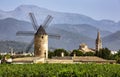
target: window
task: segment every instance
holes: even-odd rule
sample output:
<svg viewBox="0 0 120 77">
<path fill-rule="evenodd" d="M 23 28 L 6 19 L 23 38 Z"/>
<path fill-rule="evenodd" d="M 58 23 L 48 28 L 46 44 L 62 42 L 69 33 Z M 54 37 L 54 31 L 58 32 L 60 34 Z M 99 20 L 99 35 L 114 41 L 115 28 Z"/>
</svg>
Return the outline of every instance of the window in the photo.
<svg viewBox="0 0 120 77">
<path fill-rule="evenodd" d="M 43 40 L 43 35 L 42 38 Z"/>
</svg>

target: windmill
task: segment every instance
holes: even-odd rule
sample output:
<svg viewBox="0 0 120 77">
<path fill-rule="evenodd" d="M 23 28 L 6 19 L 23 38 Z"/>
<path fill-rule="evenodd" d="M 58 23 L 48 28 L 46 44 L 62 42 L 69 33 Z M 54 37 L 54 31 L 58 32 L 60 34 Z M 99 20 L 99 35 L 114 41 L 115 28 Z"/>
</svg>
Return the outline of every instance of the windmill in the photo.
<svg viewBox="0 0 120 77">
<path fill-rule="evenodd" d="M 31 35 L 29 36 L 34 35 L 34 38 L 31 42 L 26 49 L 26 52 L 29 52 L 30 49 L 33 45 L 34 43 L 34 56 L 37 57 L 46 58 L 47 60 L 48 56 L 48 36 L 54 38 L 58 38 L 59 40 L 60 36 L 56 34 L 54 34 L 46 33 L 45 29 L 46 29 L 51 21 L 52 21 L 53 17 L 49 15 L 47 16 L 43 23 L 43 25 L 42 23 L 39 27 L 38 25 L 35 17 L 33 13 L 29 13 L 30 18 L 34 29 L 34 31 L 19 31 L 15 34 L 18 35 L 26 35 L 24 36 L 29 35 L 27 36 Z"/>
</svg>

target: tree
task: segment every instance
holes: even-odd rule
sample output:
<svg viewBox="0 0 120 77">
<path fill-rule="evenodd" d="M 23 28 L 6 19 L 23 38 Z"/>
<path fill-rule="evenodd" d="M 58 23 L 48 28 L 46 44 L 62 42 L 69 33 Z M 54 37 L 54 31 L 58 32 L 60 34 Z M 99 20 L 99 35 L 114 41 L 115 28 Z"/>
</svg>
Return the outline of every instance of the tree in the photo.
<svg viewBox="0 0 120 77">
<path fill-rule="evenodd" d="M 104 49 L 100 49 L 97 54 L 97 56 L 98 56 L 105 59 L 111 59 L 111 51 L 107 48 L 102 48 Z"/>
<path fill-rule="evenodd" d="M 76 54 L 76 56 L 83 56 L 83 52 L 78 50 L 73 50 L 71 54 L 69 55 L 74 56 L 72 55 Z"/>
<path fill-rule="evenodd" d="M 12 57 L 8 54 L 6 54 L 5 57 L 7 59 L 11 58 Z"/>
<path fill-rule="evenodd" d="M 64 49 L 56 49 L 54 52 L 54 56 L 61 56 L 61 53 L 64 52 L 64 55 L 67 56 L 68 56 L 69 53 Z"/>
<path fill-rule="evenodd" d="M 92 52 L 87 52 L 83 55 L 88 56 L 94 56 L 96 54 Z"/>
<path fill-rule="evenodd" d="M 0 60 L 1 60 L 3 56 L 1 54 L 0 56 Z"/>
<path fill-rule="evenodd" d="M 114 55 L 115 57 L 116 60 L 119 56 L 120 58 L 120 50 Z"/>
<path fill-rule="evenodd" d="M 50 51 L 48 51 L 48 58 L 53 58 L 51 57 L 55 56 L 54 52 Z"/>
<path fill-rule="evenodd" d="M 116 62 L 120 64 L 120 50 L 115 54 L 113 55 L 115 60 L 116 60 Z"/>
</svg>

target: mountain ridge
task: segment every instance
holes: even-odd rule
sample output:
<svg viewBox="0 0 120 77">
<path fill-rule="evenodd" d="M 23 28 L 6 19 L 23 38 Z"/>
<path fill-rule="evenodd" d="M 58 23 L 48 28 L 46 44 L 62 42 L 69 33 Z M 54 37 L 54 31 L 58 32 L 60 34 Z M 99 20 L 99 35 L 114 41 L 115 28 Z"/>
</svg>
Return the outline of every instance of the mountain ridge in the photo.
<svg viewBox="0 0 120 77">
<path fill-rule="evenodd" d="M 57 40 L 49 38 L 49 46 L 55 47 L 56 48 L 60 48 L 58 47 L 63 48 L 69 50 L 73 49 L 78 47 L 80 43 L 85 42 L 89 44 L 89 45 L 95 40 L 93 39 L 92 39 L 84 35 L 82 35 L 76 32 L 72 32 L 68 30 L 64 30 L 59 28 L 55 28 L 54 26 L 50 26 L 46 29 L 48 29 L 47 31 L 54 34 L 60 34 L 61 38 L 60 40 Z M 0 33 L 2 33 L 0 36 L 0 40 L 12 40 L 24 42 L 28 42 L 29 43 L 33 37 L 34 36 L 29 37 L 31 36 L 26 37 L 28 36 L 16 36 L 16 32 L 19 31 L 34 31 L 32 26 L 29 22 L 21 21 L 11 18 L 7 18 L 9 19 L 0 20 L 0 26 L 1 24 L 0 29 Z M 92 44 L 91 47 L 93 47 Z"/>
<path fill-rule="evenodd" d="M 110 20 L 96 20 L 91 17 L 81 14 L 73 13 L 68 13 L 58 12 L 42 8 L 38 7 L 39 6 L 29 5 L 23 5 L 19 6 L 15 9 L 11 11 L 8 11 L 1 14 L 0 12 L 0 19 L 8 18 L 11 17 L 9 18 L 14 18 L 20 20 L 29 21 L 30 23 L 28 13 L 31 12 L 33 12 L 35 15 L 38 21 L 43 22 L 43 19 L 48 15 L 52 15 L 54 18 L 52 22 L 54 24 L 86 24 L 93 25 L 93 26 L 98 28 L 102 30 L 102 29 L 105 30 L 112 32 L 117 32 L 115 31 L 120 30 L 120 25 L 119 27 L 120 23 L 118 22 L 117 22 Z M 109 26 L 109 30 L 108 28 Z M 119 28 L 116 28 L 117 27 Z"/>
<path fill-rule="evenodd" d="M 85 42 L 83 43 L 87 43 L 90 47 L 94 48 L 95 44 L 95 40 L 98 28 L 101 32 L 102 37 L 103 35 L 103 42 L 105 38 L 104 39 L 105 35 L 107 37 L 113 33 L 120 30 L 120 22 L 115 22 L 111 20 L 95 20 L 90 17 L 81 14 L 67 13 L 57 12 L 45 9 L 44 10 L 40 10 L 43 9 L 35 6 L 34 7 L 30 5 L 23 5 L 25 6 L 20 6 L 17 8 L 11 11 L 5 12 L 7 11 L 1 11 L 0 14 L 0 31 L 1 35 L 0 36 L 0 40 L 9 40 L 26 41 L 30 40 L 34 37 L 22 37 L 24 36 L 19 37 L 17 36 L 16 38 L 16 33 L 17 31 L 30 30 L 34 31 L 32 27 L 32 24 L 30 23 L 28 14 L 29 12 L 33 12 L 35 15 L 37 19 L 38 23 L 44 22 L 43 21 L 48 14 L 53 16 L 54 18 L 48 29 L 48 32 L 59 33 L 64 37 L 60 40 L 49 40 L 51 45 L 54 47 L 56 46 L 62 48 L 69 49 L 73 49 L 79 47 L 79 44 Z M 114 46 L 107 46 L 112 49 L 113 47 L 117 49 L 120 48 L 119 45 L 119 39 L 118 37 L 116 41 L 113 40 L 111 44 L 115 43 L 114 44 Z M 111 41 L 105 41 L 103 44 L 104 44 L 104 47 L 106 47 L 108 43 L 109 45 Z M 108 40 L 112 39 L 110 38 L 108 38 Z M 92 38 L 93 37 L 95 38 Z M 55 44 L 56 43 L 58 44 Z"/>
<path fill-rule="evenodd" d="M 113 50 L 119 49 L 120 51 L 120 31 L 118 31 L 116 32 L 111 34 L 103 38 L 103 43 L 104 47 L 112 48 L 110 49 Z"/>
<path fill-rule="evenodd" d="M 75 24 L 77 25 L 69 24 L 52 24 L 49 26 L 48 27 L 46 31 L 49 33 L 58 34 L 60 34 L 61 38 L 60 40 L 53 39 L 49 38 L 49 45 L 50 47 L 59 48 L 63 48 L 68 50 L 77 49 L 78 49 L 78 48 L 81 43 L 85 43 L 91 48 L 95 48 L 95 40 L 97 36 L 97 31 L 98 29 L 90 25 L 84 24 Z M 0 20 L 0 31 L 1 35 L 0 36 L 0 40 L 11 40 L 16 41 L 27 42 L 29 43 L 33 37 L 34 36 L 16 36 L 16 32 L 19 31 L 34 31 L 34 30 L 31 23 L 24 21 L 17 20 L 12 18 L 6 18 L 8 19 Z M 109 32 L 104 36 L 108 36 L 112 34 L 112 33 L 109 34 Z M 103 31 L 101 31 L 101 34 L 107 33 L 107 32 Z M 115 48 L 117 49 L 120 47 Z M 95 38 L 90 38 L 93 37 Z M 106 43 L 105 41 L 105 43 L 104 46 Z M 114 45 L 116 46 L 115 43 Z M 118 40 L 120 40 L 119 38 Z M 112 48 L 111 46 L 110 48 Z"/>
</svg>

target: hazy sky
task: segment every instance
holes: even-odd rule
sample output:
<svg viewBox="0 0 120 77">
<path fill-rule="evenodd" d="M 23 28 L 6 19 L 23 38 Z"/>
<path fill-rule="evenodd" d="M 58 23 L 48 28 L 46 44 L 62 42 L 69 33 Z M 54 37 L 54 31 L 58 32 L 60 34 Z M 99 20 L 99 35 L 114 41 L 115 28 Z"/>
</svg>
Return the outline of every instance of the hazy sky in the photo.
<svg viewBox="0 0 120 77">
<path fill-rule="evenodd" d="M 25 6 L 25 4 L 36 5 L 40 7 L 42 7 L 52 10 L 56 11 L 65 12 L 77 13 L 86 15 L 98 20 L 105 19 L 109 19 L 113 20 L 118 21 L 120 20 L 120 0 L 0 0 L 0 9 L 5 11 L 12 10 L 19 6 L 20 5 L 24 4 Z"/>
</svg>

